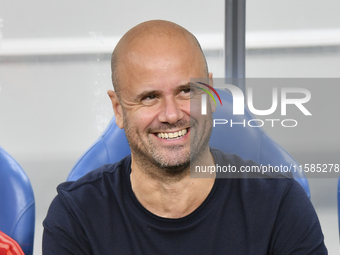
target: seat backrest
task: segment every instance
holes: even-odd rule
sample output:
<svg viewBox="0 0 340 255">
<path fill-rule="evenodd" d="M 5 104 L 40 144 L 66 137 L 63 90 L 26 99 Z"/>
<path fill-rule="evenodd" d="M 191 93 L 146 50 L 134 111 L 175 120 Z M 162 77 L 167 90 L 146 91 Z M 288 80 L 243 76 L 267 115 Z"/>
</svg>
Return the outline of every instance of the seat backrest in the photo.
<svg viewBox="0 0 340 255">
<path fill-rule="evenodd" d="M 338 219 L 339 235 L 339 239 L 340 237 L 340 176 L 338 179 L 337 197 L 338 207 Z"/>
<path fill-rule="evenodd" d="M 0 189 L 0 230 L 16 241 L 19 244 L 26 255 L 32 255 L 33 253 L 34 230 L 35 226 L 35 202 L 32 188 L 28 177 L 18 163 L 5 151 L 0 146 L 0 182 L 1 180 Z"/>
<path fill-rule="evenodd" d="M 233 153 L 238 155 L 245 159 L 250 159 L 262 165 L 281 166 L 286 166 L 291 168 L 298 165 L 295 159 L 265 133 L 261 127 L 250 127 L 247 122 L 254 119 L 245 105 L 245 115 L 233 115 L 233 99 L 231 94 L 227 91 L 217 90 L 222 102 L 223 107 L 218 105 L 213 116 L 214 119 L 222 119 L 229 122 L 223 125 L 216 125 L 213 129 L 210 141 L 210 146 L 221 150 L 228 153 Z M 113 118 L 108 127 L 100 138 L 95 143 L 80 159 L 76 164 L 69 175 L 67 180 L 76 180 L 88 172 L 99 167 L 104 164 L 112 163 L 120 160 L 131 152 L 124 132 L 115 123 L 115 118 Z M 310 192 L 308 182 L 303 172 L 293 172 L 293 176 L 302 186 L 310 198 Z M 230 126 L 231 119 L 235 125 Z M 255 126 L 254 120 L 250 125 Z M 234 123 L 245 123 L 244 125 Z"/>
</svg>

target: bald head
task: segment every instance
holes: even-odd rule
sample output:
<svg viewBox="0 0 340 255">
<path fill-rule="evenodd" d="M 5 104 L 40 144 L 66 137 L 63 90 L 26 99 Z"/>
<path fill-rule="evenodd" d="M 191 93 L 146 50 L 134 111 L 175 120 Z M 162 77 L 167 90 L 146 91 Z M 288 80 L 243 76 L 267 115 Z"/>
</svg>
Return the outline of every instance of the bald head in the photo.
<svg viewBox="0 0 340 255">
<path fill-rule="evenodd" d="M 128 31 L 120 40 L 113 51 L 111 63 L 112 73 L 112 80 L 114 88 L 119 97 L 120 81 L 120 69 L 121 63 L 133 51 L 137 48 L 141 51 L 143 50 L 143 43 L 149 47 L 147 48 L 156 48 L 164 45 L 164 42 L 174 45 L 184 45 L 188 48 L 194 49 L 195 53 L 200 55 L 200 60 L 206 73 L 206 77 L 208 77 L 207 63 L 200 45 L 195 36 L 182 27 L 172 22 L 160 20 L 152 20 L 139 24 Z M 163 57 L 167 57 L 165 53 Z"/>
</svg>

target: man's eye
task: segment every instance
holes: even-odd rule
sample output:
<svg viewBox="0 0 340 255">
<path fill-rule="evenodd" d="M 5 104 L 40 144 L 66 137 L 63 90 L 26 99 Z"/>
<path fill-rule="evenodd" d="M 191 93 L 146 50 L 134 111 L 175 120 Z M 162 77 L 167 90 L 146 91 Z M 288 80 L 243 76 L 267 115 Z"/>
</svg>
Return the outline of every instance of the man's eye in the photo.
<svg viewBox="0 0 340 255">
<path fill-rule="evenodd" d="M 180 95 L 186 98 L 192 98 L 195 94 L 195 89 L 191 87 L 183 89 L 182 88 Z"/>
<path fill-rule="evenodd" d="M 145 100 L 151 100 L 156 98 L 156 96 L 154 95 L 148 95 L 150 96 L 146 96 L 142 98 L 143 102 Z"/>
</svg>

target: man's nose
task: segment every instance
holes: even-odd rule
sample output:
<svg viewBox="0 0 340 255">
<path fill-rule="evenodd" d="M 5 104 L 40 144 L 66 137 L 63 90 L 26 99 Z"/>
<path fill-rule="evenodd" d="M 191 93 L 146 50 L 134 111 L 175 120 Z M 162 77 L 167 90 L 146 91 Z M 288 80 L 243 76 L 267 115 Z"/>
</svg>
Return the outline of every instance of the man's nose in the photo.
<svg viewBox="0 0 340 255">
<path fill-rule="evenodd" d="M 159 114 L 158 118 L 160 122 L 166 122 L 170 124 L 174 124 L 179 120 L 183 118 L 183 112 L 180 107 L 180 102 L 179 102 L 174 98 L 164 98 L 164 100 L 162 103 L 161 110 Z"/>
</svg>

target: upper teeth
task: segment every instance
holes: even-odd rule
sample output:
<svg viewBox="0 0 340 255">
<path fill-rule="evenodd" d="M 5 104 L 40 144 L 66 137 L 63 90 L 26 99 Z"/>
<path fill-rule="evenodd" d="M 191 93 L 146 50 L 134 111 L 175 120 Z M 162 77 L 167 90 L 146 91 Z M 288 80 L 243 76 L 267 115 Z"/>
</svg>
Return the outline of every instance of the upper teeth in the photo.
<svg viewBox="0 0 340 255">
<path fill-rule="evenodd" d="M 183 136 L 187 133 L 187 130 L 185 129 L 182 130 L 177 132 L 171 133 L 159 133 L 156 135 L 160 138 L 164 138 L 169 139 L 177 138 Z"/>
</svg>

